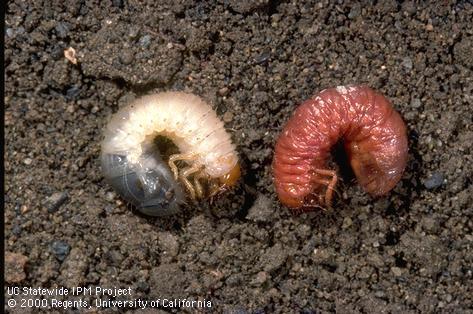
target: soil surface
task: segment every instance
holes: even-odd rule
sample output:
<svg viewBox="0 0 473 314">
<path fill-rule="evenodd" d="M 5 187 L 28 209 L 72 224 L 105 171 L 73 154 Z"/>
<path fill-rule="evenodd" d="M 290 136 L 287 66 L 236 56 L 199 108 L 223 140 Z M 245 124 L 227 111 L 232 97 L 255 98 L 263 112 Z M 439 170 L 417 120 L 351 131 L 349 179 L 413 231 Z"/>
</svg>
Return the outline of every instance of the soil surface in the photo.
<svg viewBox="0 0 473 314">
<path fill-rule="evenodd" d="M 15 1 L 8 2 L 5 31 L 5 238 L 7 287 L 131 287 L 132 295 L 110 298 L 116 300 L 152 300 L 168 298 L 211 301 L 212 308 L 163 307 L 145 310 L 149 313 L 188 312 L 247 313 L 437 313 L 441 312 L 472 313 L 473 301 L 473 156 L 473 5 L 471 1 L 441 1 L 416 3 L 408 1 L 247 1 L 75 1 Z M 242 161 L 243 176 L 239 186 L 214 201 L 185 206 L 180 214 L 165 218 L 145 217 L 129 206 L 103 181 L 99 159 L 103 129 L 112 114 L 138 96 L 169 90 L 181 90 L 196 93 L 211 103 L 231 133 Z M 382 92 L 405 119 L 409 132 L 409 162 L 402 180 L 388 196 L 375 200 L 362 191 L 350 174 L 334 160 L 342 179 L 333 209 L 294 216 L 278 202 L 272 184 L 271 161 L 276 138 L 297 105 L 323 88 L 364 83 Z M 18 307 L 25 295 L 5 297 L 19 303 L 10 313 L 47 312 L 78 312 L 73 309 L 27 309 Z M 108 297 L 94 295 L 58 297 L 65 301 L 80 300 L 93 304 L 92 309 L 78 309 L 92 313 L 101 310 L 91 302 Z M 105 308 L 104 313 L 141 310 L 129 308 Z M 76 56 L 65 58 L 64 49 L 73 48 Z"/>
</svg>

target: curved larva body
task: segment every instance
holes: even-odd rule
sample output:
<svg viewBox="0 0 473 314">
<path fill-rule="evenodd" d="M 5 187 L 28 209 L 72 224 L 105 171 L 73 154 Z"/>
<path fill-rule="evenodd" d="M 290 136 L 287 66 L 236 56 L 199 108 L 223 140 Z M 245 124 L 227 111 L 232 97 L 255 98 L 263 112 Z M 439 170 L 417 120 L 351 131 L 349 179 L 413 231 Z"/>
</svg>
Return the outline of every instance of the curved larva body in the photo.
<svg viewBox="0 0 473 314">
<path fill-rule="evenodd" d="M 298 208 L 308 204 L 308 200 L 323 189 L 326 172 L 326 161 L 333 145 L 342 139 L 351 165 L 359 183 L 370 194 L 377 196 L 385 194 L 395 186 L 400 179 L 406 165 L 407 155 L 407 142 L 406 127 L 400 116 L 392 107 L 385 97 L 366 86 L 342 86 L 324 90 L 317 95 L 301 104 L 283 130 L 276 144 L 273 166 L 276 190 L 282 203 L 289 207 Z"/>
<path fill-rule="evenodd" d="M 173 193 L 166 193 L 177 197 L 170 199 L 169 204 L 161 205 L 159 211 L 167 213 L 170 209 L 177 210 L 177 203 L 184 200 L 178 184 L 174 180 L 168 167 L 160 158 L 159 153 L 153 154 L 153 141 L 158 134 L 170 138 L 179 149 L 181 154 L 192 155 L 191 165 L 202 169 L 202 174 L 209 179 L 219 179 L 224 178 L 238 166 L 238 158 L 229 135 L 225 130 L 223 124 L 210 106 L 197 96 L 181 92 L 166 92 L 140 98 L 122 109 L 113 116 L 105 131 L 105 138 L 102 144 L 102 163 L 105 175 L 110 182 L 110 176 L 117 176 L 109 168 L 110 156 L 121 156 L 125 159 L 120 166 L 125 163 L 128 171 L 137 174 L 141 185 L 146 188 L 151 184 L 157 185 L 152 178 L 144 178 L 144 174 L 155 171 L 153 177 L 160 181 L 155 189 L 159 190 L 164 185 L 169 184 L 166 188 L 171 189 Z M 146 196 L 138 197 L 139 201 L 121 193 L 128 200 L 140 208 Z M 124 183 L 129 186 L 129 181 Z"/>
</svg>

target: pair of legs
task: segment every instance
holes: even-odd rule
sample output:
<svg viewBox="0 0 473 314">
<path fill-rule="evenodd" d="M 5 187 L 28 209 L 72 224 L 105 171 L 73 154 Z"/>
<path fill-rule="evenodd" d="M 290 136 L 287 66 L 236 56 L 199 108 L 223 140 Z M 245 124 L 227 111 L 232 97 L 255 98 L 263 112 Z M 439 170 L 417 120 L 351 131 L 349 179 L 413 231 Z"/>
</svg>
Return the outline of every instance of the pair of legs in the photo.
<svg viewBox="0 0 473 314">
<path fill-rule="evenodd" d="M 170 156 L 168 163 L 170 168 L 174 175 L 175 180 L 181 180 L 181 181 L 189 191 L 190 195 L 193 200 L 203 198 L 203 190 L 202 186 L 199 181 L 200 179 L 207 178 L 207 175 L 202 171 L 204 166 L 193 163 L 197 159 L 197 155 L 194 153 L 189 153 L 185 154 L 175 154 Z M 187 161 L 191 166 L 184 169 L 179 174 L 179 170 L 175 164 L 178 161 Z M 189 177 L 193 174 L 193 183 L 190 182 Z"/>
<path fill-rule="evenodd" d="M 325 196 L 317 194 L 319 200 L 319 204 L 323 207 L 330 208 L 332 203 L 332 197 L 335 186 L 338 178 L 334 170 L 320 169 L 314 169 L 313 171 L 314 175 L 310 181 L 315 184 L 319 184 L 326 187 Z M 324 178 L 323 176 L 328 177 L 330 178 Z"/>
</svg>

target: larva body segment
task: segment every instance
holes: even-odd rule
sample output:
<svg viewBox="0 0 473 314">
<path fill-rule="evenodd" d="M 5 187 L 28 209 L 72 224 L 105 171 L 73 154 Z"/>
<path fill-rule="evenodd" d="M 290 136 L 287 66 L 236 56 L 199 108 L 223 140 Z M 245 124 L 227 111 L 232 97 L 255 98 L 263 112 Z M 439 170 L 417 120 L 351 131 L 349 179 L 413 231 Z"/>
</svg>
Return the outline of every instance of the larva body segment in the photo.
<svg viewBox="0 0 473 314">
<path fill-rule="evenodd" d="M 239 176 L 238 158 L 229 135 L 225 130 L 222 122 L 210 106 L 197 96 L 181 92 L 166 92 L 140 98 L 117 112 L 106 127 L 105 138 L 102 144 L 102 168 L 106 178 L 124 198 L 148 214 L 154 209 L 156 215 L 173 213 L 184 200 L 184 194 L 175 179 L 178 175 L 178 168 L 170 169 L 160 156 L 152 142 L 159 135 L 169 138 L 178 148 L 180 153 L 174 160 L 185 160 L 189 167 L 179 177 L 187 188 L 195 194 L 194 188 L 200 191 L 199 179 L 216 180 L 223 186 L 233 185 Z M 187 176 L 193 176 L 195 186 L 188 180 Z M 136 193 L 140 188 L 142 193 Z"/>
<path fill-rule="evenodd" d="M 330 206 L 331 191 L 327 190 L 324 198 L 320 195 L 324 189 L 332 189 L 336 181 L 336 174 L 327 169 L 326 162 L 333 146 L 342 138 L 351 165 L 359 183 L 369 193 L 375 196 L 384 195 L 395 186 L 401 177 L 407 161 L 407 142 L 406 127 L 400 116 L 392 107 L 385 97 L 366 86 L 342 86 L 335 88 L 327 89 L 300 105 L 284 128 L 276 144 L 273 162 L 274 181 L 277 193 L 282 203 L 291 208 L 301 208 L 317 198 L 320 206 Z M 328 174 L 334 176 L 335 180 L 326 179 Z"/>
</svg>

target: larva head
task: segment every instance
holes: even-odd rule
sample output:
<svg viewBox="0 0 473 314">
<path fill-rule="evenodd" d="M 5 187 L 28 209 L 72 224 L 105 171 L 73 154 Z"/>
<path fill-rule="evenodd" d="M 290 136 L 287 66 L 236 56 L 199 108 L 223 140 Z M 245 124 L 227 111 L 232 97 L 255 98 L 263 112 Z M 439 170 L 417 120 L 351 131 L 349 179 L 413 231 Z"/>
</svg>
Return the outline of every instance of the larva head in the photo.
<svg viewBox="0 0 473 314">
<path fill-rule="evenodd" d="M 290 208 L 291 212 L 296 215 L 302 213 L 314 211 L 315 209 L 319 209 L 326 210 L 326 208 L 330 208 L 330 204 L 326 204 L 326 201 L 319 191 L 315 191 L 315 190 L 304 196 L 281 192 L 278 192 L 278 197 L 282 204 Z"/>
<path fill-rule="evenodd" d="M 234 186 L 237 182 L 239 179 L 241 175 L 240 167 L 238 163 L 229 171 L 229 172 L 219 178 L 219 180 L 223 189 Z"/>
<path fill-rule="evenodd" d="M 279 199 L 281 202 L 281 203 L 290 208 L 293 210 L 300 208 L 304 205 L 304 203 L 303 199 L 294 198 L 289 196 L 281 195 L 279 195 Z"/>
<path fill-rule="evenodd" d="M 304 196 L 299 193 L 298 189 L 294 188 L 293 184 L 282 184 L 278 182 L 275 182 L 276 190 L 278 197 L 282 204 L 292 209 L 301 208 L 304 204 Z"/>
<path fill-rule="evenodd" d="M 210 191 L 209 196 L 212 199 L 216 196 L 226 191 L 235 185 L 240 177 L 240 167 L 238 163 L 229 171 L 229 172 L 222 176 L 217 178 L 217 180 L 213 181 L 213 186 Z"/>
</svg>

